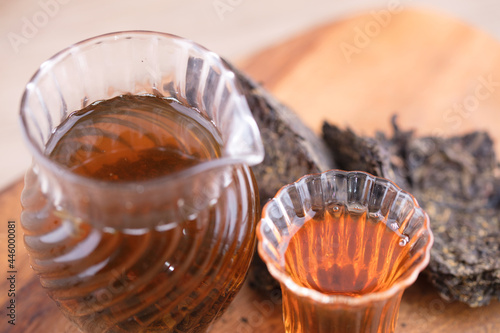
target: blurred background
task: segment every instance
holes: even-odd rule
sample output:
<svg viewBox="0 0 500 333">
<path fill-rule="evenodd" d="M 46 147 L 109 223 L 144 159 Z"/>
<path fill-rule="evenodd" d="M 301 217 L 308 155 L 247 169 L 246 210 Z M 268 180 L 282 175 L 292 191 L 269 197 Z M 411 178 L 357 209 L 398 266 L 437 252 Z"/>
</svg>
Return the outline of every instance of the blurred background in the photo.
<svg viewBox="0 0 500 333">
<path fill-rule="evenodd" d="M 392 3 L 410 8 L 415 7 L 431 8 L 463 20 L 491 34 L 496 38 L 500 39 L 500 22 L 498 18 L 500 3 L 496 0 L 456 1 L 448 0 L 355 0 L 351 1 L 331 0 L 184 0 L 134 0 L 89 0 L 85 1 L 67 0 L 0 0 L 0 100 L 2 106 L 0 110 L 0 190 L 22 177 L 31 160 L 30 156 L 21 137 L 18 120 L 19 104 L 25 85 L 43 61 L 62 49 L 83 39 L 109 32 L 124 30 L 153 30 L 171 33 L 194 40 L 237 64 L 257 52 L 320 25 L 377 8 L 386 8 Z"/>
</svg>

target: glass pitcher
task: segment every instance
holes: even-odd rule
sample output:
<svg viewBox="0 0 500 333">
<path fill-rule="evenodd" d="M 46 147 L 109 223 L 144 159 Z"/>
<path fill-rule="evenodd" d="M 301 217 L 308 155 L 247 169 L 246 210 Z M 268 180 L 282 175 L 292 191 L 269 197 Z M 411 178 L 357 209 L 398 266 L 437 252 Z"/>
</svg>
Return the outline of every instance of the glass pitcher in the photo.
<svg viewBox="0 0 500 333">
<path fill-rule="evenodd" d="M 140 31 L 107 34 L 83 41 L 62 51 L 43 64 L 28 84 L 21 104 L 21 121 L 23 133 L 33 156 L 32 168 L 27 172 L 22 199 L 23 210 L 21 218 L 25 242 L 33 268 L 39 276 L 41 284 L 66 316 L 85 332 L 204 332 L 215 318 L 221 315 L 241 286 L 254 251 L 256 222 L 259 216 L 258 190 L 249 166 L 262 162 L 264 154 L 259 132 L 245 99 L 239 89 L 234 75 L 217 55 L 190 41 L 168 34 Z M 188 152 L 194 144 L 207 151 L 211 157 L 197 164 L 169 174 L 140 180 L 115 182 L 84 176 L 56 161 L 50 153 L 51 137 L 73 112 L 115 97 L 128 95 L 154 96 L 181 104 L 189 109 L 181 131 L 163 127 Z M 84 150 L 80 140 L 89 133 L 81 127 L 64 148 L 60 156 L 71 156 L 72 163 L 79 164 L 80 160 L 73 158 L 74 149 Z M 191 125 L 197 121 L 212 136 L 218 151 L 199 138 Z M 141 123 L 144 119 L 134 114 L 135 120 L 126 124 L 142 135 L 154 136 L 158 133 L 142 132 Z M 112 112 L 105 122 L 111 123 L 121 121 Z M 94 144 L 103 140 L 100 136 Z"/>
</svg>

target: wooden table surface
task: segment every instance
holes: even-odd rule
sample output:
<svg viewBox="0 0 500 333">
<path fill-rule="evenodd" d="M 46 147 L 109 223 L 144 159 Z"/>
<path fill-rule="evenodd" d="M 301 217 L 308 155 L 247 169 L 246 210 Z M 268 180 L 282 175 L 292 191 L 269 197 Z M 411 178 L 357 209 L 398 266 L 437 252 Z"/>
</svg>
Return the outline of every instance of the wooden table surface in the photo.
<svg viewBox="0 0 500 333">
<path fill-rule="evenodd" d="M 500 45 L 489 36 L 453 19 L 438 14 L 420 11 L 396 10 L 383 18 L 367 14 L 321 27 L 253 56 L 242 63 L 241 67 L 267 87 L 277 96 L 295 109 L 306 123 L 317 131 L 324 119 L 349 126 L 362 133 L 371 134 L 377 130 L 389 131 L 389 117 L 398 112 L 401 126 L 405 128 L 415 128 L 419 133 L 451 135 L 478 128 L 488 130 L 498 144 L 500 133 L 497 129 L 500 120 Z M 78 332 L 65 318 L 45 293 L 30 268 L 19 222 L 20 209 L 19 199 L 23 183 L 19 181 L 0 193 L 0 221 L 5 226 L 0 228 L 1 254 L 7 251 L 7 220 L 16 220 L 16 326 L 9 325 L 5 313 L 8 304 L 7 255 L 1 262 L 0 267 L 5 277 L 0 278 L 0 332 Z M 455 332 L 500 333 L 500 302 L 496 301 L 485 307 L 472 309 L 463 304 L 442 300 L 424 278 L 420 278 L 403 296 L 396 332 Z M 246 284 L 227 311 L 213 327 L 212 332 L 229 333 L 254 332 L 265 333 L 283 333 L 280 303 L 278 297 L 257 295 Z"/>
</svg>

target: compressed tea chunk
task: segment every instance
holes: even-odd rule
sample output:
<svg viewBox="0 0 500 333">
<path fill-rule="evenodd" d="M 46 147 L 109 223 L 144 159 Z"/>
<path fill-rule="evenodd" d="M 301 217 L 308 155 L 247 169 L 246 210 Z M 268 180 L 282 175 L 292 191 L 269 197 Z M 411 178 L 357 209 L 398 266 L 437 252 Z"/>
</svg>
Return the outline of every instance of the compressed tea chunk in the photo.
<svg viewBox="0 0 500 333">
<path fill-rule="evenodd" d="M 424 138 L 411 140 L 407 148 L 409 157 L 407 163 L 413 193 L 430 216 L 435 239 L 428 271 L 432 282 L 446 299 L 456 299 L 472 306 L 479 306 L 488 304 L 491 298 L 500 296 L 500 208 L 498 201 L 500 190 L 495 174 L 498 170 L 492 142 L 486 133 L 476 132 L 467 135 L 447 139 L 437 138 Z"/>
<path fill-rule="evenodd" d="M 396 125 L 394 135 L 392 139 L 387 139 L 382 133 L 378 133 L 376 138 L 358 136 L 350 129 L 343 130 L 336 126 L 325 122 L 323 126 L 323 138 L 328 145 L 333 157 L 335 163 L 339 169 L 350 171 L 358 170 L 368 172 L 374 175 L 386 178 L 392 180 L 400 187 L 406 190 L 409 190 L 403 150 L 409 137 L 411 136 L 411 132 L 400 132 Z"/>
</svg>

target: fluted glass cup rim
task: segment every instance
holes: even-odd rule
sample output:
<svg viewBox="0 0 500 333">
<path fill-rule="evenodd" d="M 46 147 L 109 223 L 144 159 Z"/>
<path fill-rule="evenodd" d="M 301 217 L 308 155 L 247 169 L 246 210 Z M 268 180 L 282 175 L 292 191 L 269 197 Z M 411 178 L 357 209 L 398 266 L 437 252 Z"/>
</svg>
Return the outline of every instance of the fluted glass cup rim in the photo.
<svg viewBox="0 0 500 333">
<path fill-rule="evenodd" d="M 51 168 L 56 173 L 70 182 L 104 188 L 120 190 L 134 190 L 139 186 L 152 188 L 159 187 L 172 182 L 178 182 L 206 171 L 237 164 L 257 165 L 264 159 L 264 150 L 257 125 L 251 115 L 251 111 L 246 103 L 246 99 L 237 83 L 235 74 L 216 53 L 193 41 L 173 34 L 146 30 L 129 30 L 108 33 L 88 38 L 73 44 L 61 50 L 42 63 L 39 68 L 31 78 L 27 84 L 21 100 L 20 114 L 19 115 L 22 135 L 37 163 L 46 168 Z M 234 91 L 244 99 L 247 109 L 243 111 L 255 137 L 258 138 L 254 154 L 250 156 L 222 156 L 216 159 L 208 160 L 185 169 L 166 175 L 151 179 L 129 182 L 108 182 L 79 175 L 51 160 L 43 152 L 35 142 L 34 138 L 29 133 L 25 111 L 27 106 L 27 100 L 38 80 L 60 61 L 78 49 L 95 44 L 99 44 L 106 40 L 111 40 L 121 38 L 133 38 L 134 35 L 168 38 L 187 43 L 192 47 L 197 48 L 202 51 L 214 61 L 219 61 L 226 70 L 225 75 L 229 75 L 235 84 Z"/>
<path fill-rule="evenodd" d="M 281 188 L 272 199 L 265 204 L 262 213 L 262 217 L 257 227 L 258 249 L 258 253 L 265 263 L 270 273 L 279 283 L 283 285 L 297 296 L 306 298 L 318 303 L 326 305 L 344 304 L 350 306 L 362 306 L 374 302 L 387 300 L 401 292 L 414 283 L 420 273 L 428 264 L 430 260 L 430 251 L 433 245 L 434 239 L 430 226 L 430 220 L 427 214 L 419 205 L 415 197 L 406 191 L 402 190 L 399 186 L 392 181 L 363 171 L 346 171 L 337 169 L 333 169 L 320 173 L 316 173 L 305 175 L 294 182 L 286 185 Z M 411 273 L 406 278 L 397 280 L 390 288 L 380 291 L 365 294 L 360 296 L 332 295 L 324 294 L 316 290 L 301 286 L 295 282 L 285 270 L 284 267 L 271 258 L 265 251 L 264 247 L 268 241 L 261 230 L 264 226 L 263 221 L 268 220 L 268 209 L 273 202 L 282 196 L 288 188 L 295 185 L 308 178 L 320 176 L 327 173 L 344 174 L 344 175 L 355 174 L 362 174 L 375 180 L 376 179 L 385 181 L 396 188 L 398 192 L 409 196 L 413 202 L 415 210 L 422 214 L 424 221 L 423 229 L 428 230 L 428 240 L 424 248 L 423 258 L 417 265 L 413 267 Z"/>
</svg>

